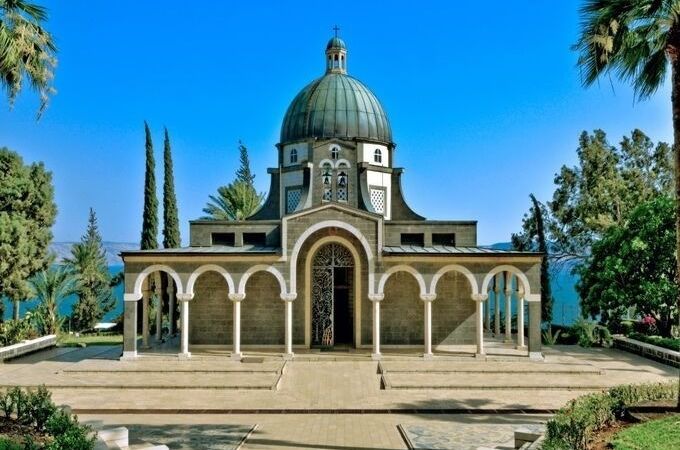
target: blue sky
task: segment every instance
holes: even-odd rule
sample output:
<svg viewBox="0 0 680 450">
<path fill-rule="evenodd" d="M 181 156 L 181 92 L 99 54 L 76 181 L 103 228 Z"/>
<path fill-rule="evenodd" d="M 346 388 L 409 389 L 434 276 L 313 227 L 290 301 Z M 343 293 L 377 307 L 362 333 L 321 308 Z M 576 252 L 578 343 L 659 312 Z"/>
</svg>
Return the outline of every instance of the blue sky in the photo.
<svg viewBox="0 0 680 450">
<path fill-rule="evenodd" d="M 42 0 L 50 10 L 49 28 L 55 36 L 60 50 L 55 84 L 58 92 L 41 121 L 34 121 L 38 98 L 26 89 L 11 112 L 0 102 L 0 145 L 18 151 L 28 161 L 42 160 L 53 172 L 59 213 L 54 231 L 56 241 L 77 240 L 84 230 L 89 206 L 96 208 L 105 240 L 138 242 L 140 237 L 144 166 L 144 119 L 152 126 L 157 157 L 157 184 L 162 185 L 162 126 L 167 126 L 171 134 L 183 243 L 188 243 L 188 220 L 199 217 L 209 195 L 232 179 L 238 163 L 237 140 L 247 143 L 259 190 L 268 190 L 267 167 L 275 166 L 279 127 L 288 104 L 303 86 L 323 73 L 323 51 L 336 23 L 349 48 L 348 69 L 375 92 L 389 115 L 397 148 L 395 164 L 405 168 L 404 183 L 406 198 L 417 212 L 431 219 L 478 219 L 480 244 L 509 240 L 510 233 L 518 229 L 532 192 L 545 201 L 553 194 L 553 177 L 562 164 L 574 164 L 578 134 L 583 130 L 605 129 L 614 143 L 636 126 L 656 140 L 672 141 L 670 87 L 665 85 L 649 102 L 637 103 L 630 88 L 609 79 L 588 90 L 581 87 L 575 54 L 570 49 L 578 34 L 578 1 L 488 1 L 483 11 L 473 2 L 389 2 L 346 1 L 329 5 L 316 2 L 202 2 L 198 5 L 177 1 L 151 2 L 127 1 L 107 2 Z"/>
</svg>

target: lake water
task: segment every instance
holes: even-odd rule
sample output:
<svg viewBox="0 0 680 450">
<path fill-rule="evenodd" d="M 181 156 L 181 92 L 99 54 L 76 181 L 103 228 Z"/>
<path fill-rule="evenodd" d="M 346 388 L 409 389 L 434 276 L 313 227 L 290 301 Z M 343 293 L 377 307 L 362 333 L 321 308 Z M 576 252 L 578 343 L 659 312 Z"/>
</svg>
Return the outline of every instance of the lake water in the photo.
<svg viewBox="0 0 680 450">
<path fill-rule="evenodd" d="M 553 324 L 569 325 L 575 321 L 579 314 L 579 308 L 578 295 L 575 289 L 576 277 L 570 274 L 568 270 L 562 270 L 553 277 L 551 281 L 554 299 L 553 314 Z M 105 316 L 103 321 L 111 321 L 118 317 L 123 311 L 123 293 L 124 289 L 122 283 L 114 289 L 114 294 L 117 300 L 116 307 Z M 76 296 L 70 296 L 62 301 L 59 309 L 62 315 L 71 315 L 72 307 L 76 300 Z M 37 306 L 37 300 L 22 302 L 21 307 L 21 315 Z M 13 312 L 13 304 L 5 299 L 5 308 L 4 319 L 11 319 Z M 117 273 L 123 270 L 123 266 L 110 266 L 109 270 L 112 275 Z"/>
</svg>

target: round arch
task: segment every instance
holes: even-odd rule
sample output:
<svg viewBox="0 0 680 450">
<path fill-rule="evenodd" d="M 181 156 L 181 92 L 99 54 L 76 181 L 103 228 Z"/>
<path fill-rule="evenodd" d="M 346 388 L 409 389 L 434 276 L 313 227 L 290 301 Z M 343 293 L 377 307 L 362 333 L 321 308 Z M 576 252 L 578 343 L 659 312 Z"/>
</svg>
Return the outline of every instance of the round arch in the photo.
<svg viewBox="0 0 680 450">
<path fill-rule="evenodd" d="M 516 267 L 511 265 L 500 265 L 492 269 L 484 278 L 481 289 L 481 293 L 483 294 L 487 293 L 490 283 L 494 276 L 499 273 L 506 271 L 516 275 L 518 280 L 520 281 L 525 292 L 525 296 L 528 297 L 531 295 L 530 286 L 528 279 L 524 273 Z"/>
<path fill-rule="evenodd" d="M 236 293 L 235 285 L 232 277 L 230 273 L 224 268 L 215 264 L 207 264 L 199 267 L 193 272 L 191 274 L 188 279 L 186 289 L 186 293 L 193 295 L 194 293 L 193 289 L 196 282 L 199 276 L 207 272 L 212 271 L 219 273 L 225 280 L 228 286 L 228 293 Z"/>
<path fill-rule="evenodd" d="M 403 265 L 399 265 L 391 267 L 381 276 L 378 286 L 377 293 L 380 295 L 384 295 L 384 288 L 390 276 L 395 273 L 401 271 L 410 273 L 416 280 L 419 286 L 420 290 L 420 294 L 421 298 L 427 295 L 427 290 L 425 281 L 423 277 L 416 269 L 411 266 L 402 264 Z"/>
<path fill-rule="evenodd" d="M 315 224 L 306 229 L 298 239 L 295 244 L 291 252 L 290 259 L 290 269 L 289 276 L 291 293 L 296 293 L 296 278 L 297 262 L 300 250 L 307 239 L 315 232 L 325 228 L 329 228 L 333 227 L 343 229 L 351 234 L 359 240 L 365 252 L 368 263 L 368 292 L 371 296 L 374 291 L 374 260 L 372 251 L 370 245 L 364 235 L 355 227 L 347 223 L 337 220 L 327 220 Z"/>
<path fill-rule="evenodd" d="M 431 281 L 430 288 L 430 294 L 436 294 L 436 288 L 439 281 L 445 274 L 451 271 L 459 272 L 464 275 L 467 279 L 471 287 L 471 295 L 478 293 L 478 284 L 476 279 L 472 273 L 469 269 L 463 266 L 456 264 L 451 264 L 441 268 L 437 272 L 433 277 Z"/>
<path fill-rule="evenodd" d="M 274 267 L 269 265 L 260 264 L 250 267 L 241 277 L 238 287 L 238 293 L 245 296 L 245 290 L 246 284 L 250 276 L 257 272 L 263 271 L 271 273 L 277 280 L 279 284 L 280 288 L 280 295 L 282 299 L 286 294 L 286 285 L 285 280 L 281 272 Z"/>
<path fill-rule="evenodd" d="M 142 299 L 142 285 L 147 276 L 153 272 L 160 271 L 167 273 L 174 281 L 177 287 L 177 294 L 180 295 L 184 294 L 183 286 L 180 278 L 176 271 L 170 267 L 165 265 L 158 264 L 149 266 L 142 271 L 137 277 L 134 284 L 133 293 L 137 300 Z"/>
</svg>

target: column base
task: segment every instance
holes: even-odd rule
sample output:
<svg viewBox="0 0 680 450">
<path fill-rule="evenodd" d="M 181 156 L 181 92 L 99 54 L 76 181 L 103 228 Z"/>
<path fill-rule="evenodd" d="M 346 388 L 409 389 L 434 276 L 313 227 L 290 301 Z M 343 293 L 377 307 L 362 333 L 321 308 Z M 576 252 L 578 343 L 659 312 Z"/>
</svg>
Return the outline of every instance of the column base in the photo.
<svg viewBox="0 0 680 450">
<path fill-rule="evenodd" d="M 423 355 L 423 359 L 426 360 L 432 360 L 434 357 L 433 353 L 424 353 Z"/>
<path fill-rule="evenodd" d="M 525 345 L 517 345 L 516 348 L 518 350 L 527 350 L 528 347 Z"/>
<path fill-rule="evenodd" d="M 544 355 L 541 353 L 543 352 L 529 352 L 529 359 L 535 361 L 544 361 Z"/>
<path fill-rule="evenodd" d="M 191 353 L 189 352 L 185 352 L 187 353 L 179 353 L 178 355 L 178 359 L 181 360 L 189 360 L 191 357 Z"/>
<path fill-rule="evenodd" d="M 371 359 L 375 361 L 377 361 L 381 360 L 382 356 L 381 353 L 372 353 L 371 355 Z"/>
<path fill-rule="evenodd" d="M 122 355 L 119 359 L 121 361 L 132 361 L 137 359 L 137 352 L 136 350 L 134 351 L 124 351 Z"/>
<path fill-rule="evenodd" d="M 241 352 L 235 353 L 237 352 L 232 352 L 230 356 L 231 359 L 234 360 L 240 361 L 243 358 L 243 354 Z"/>
<path fill-rule="evenodd" d="M 486 359 L 486 357 L 487 357 L 485 353 L 475 353 L 475 358 L 478 359 Z"/>
<path fill-rule="evenodd" d="M 290 361 L 294 359 L 294 353 L 290 352 L 292 353 L 285 353 L 281 356 L 283 356 L 283 360 L 288 361 Z"/>
</svg>

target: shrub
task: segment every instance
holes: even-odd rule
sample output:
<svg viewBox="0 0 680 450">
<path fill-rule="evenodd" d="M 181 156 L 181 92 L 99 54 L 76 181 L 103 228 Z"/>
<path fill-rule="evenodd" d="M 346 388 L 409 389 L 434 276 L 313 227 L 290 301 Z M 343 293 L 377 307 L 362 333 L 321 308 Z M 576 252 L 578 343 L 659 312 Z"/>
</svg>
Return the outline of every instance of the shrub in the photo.
<svg viewBox="0 0 680 450">
<path fill-rule="evenodd" d="M 0 437 L 0 450 L 24 450 L 25 447 L 20 444 L 10 440 Z"/>
<path fill-rule="evenodd" d="M 671 350 L 680 351 L 680 339 L 676 338 L 666 338 L 658 336 L 649 336 L 639 333 L 630 333 L 628 337 L 639 341 L 666 348 Z"/>
<path fill-rule="evenodd" d="M 8 393 L 12 400 L 14 411 L 16 415 L 16 419 L 21 423 L 28 424 L 30 416 L 30 409 L 29 405 L 28 394 L 23 391 L 19 386 L 14 386 Z"/>
<path fill-rule="evenodd" d="M 10 418 L 10 417 L 14 411 L 14 405 L 12 396 L 9 394 L 9 390 L 4 392 L 0 392 L 0 410 L 2 410 L 3 414 L 6 418 Z"/>
<path fill-rule="evenodd" d="M 20 320 L 11 320 L 1 323 L 0 324 L 0 346 L 7 346 L 15 344 L 27 339 L 37 337 L 33 324 L 33 318 L 28 314 L 26 317 Z"/>
<path fill-rule="evenodd" d="M 46 431 L 55 439 L 45 447 L 45 450 L 91 450 L 94 448 L 95 438 L 90 427 L 78 423 L 77 417 L 58 409 L 50 418 L 47 422 L 46 427 Z"/>
<path fill-rule="evenodd" d="M 51 394 L 44 386 L 40 386 L 37 390 L 30 392 L 28 396 L 28 400 L 29 414 L 37 430 L 40 431 L 44 430 L 45 426 L 49 419 L 53 416 L 57 409 L 51 398 Z"/>
<path fill-rule="evenodd" d="M 548 421 L 546 428 L 545 450 L 557 450 L 566 449 L 585 450 L 595 432 L 611 424 L 618 418 L 625 416 L 628 407 L 644 402 L 662 400 L 675 400 L 678 395 L 678 385 L 674 382 L 664 384 L 660 383 L 618 386 L 602 393 L 586 395 L 572 400 L 563 408 L 559 410 L 553 418 Z"/>
<path fill-rule="evenodd" d="M 553 333 L 552 329 L 547 329 L 549 330 L 545 330 L 542 334 L 543 339 L 543 343 L 550 346 L 555 345 L 558 341 L 559 337 L 561 333 L 561 330 L 557 330 L 557 331 Z"/>
<path fill-rule="evenodd" d="M 612 342 L 611 334 L 607 328 L 603 326 L 587 320 L 583 318 L 580 318 L 572 325 L 571 330 L 580 346 L 588 348 L 594 345 L 610 347 Z"/>
</svg>

